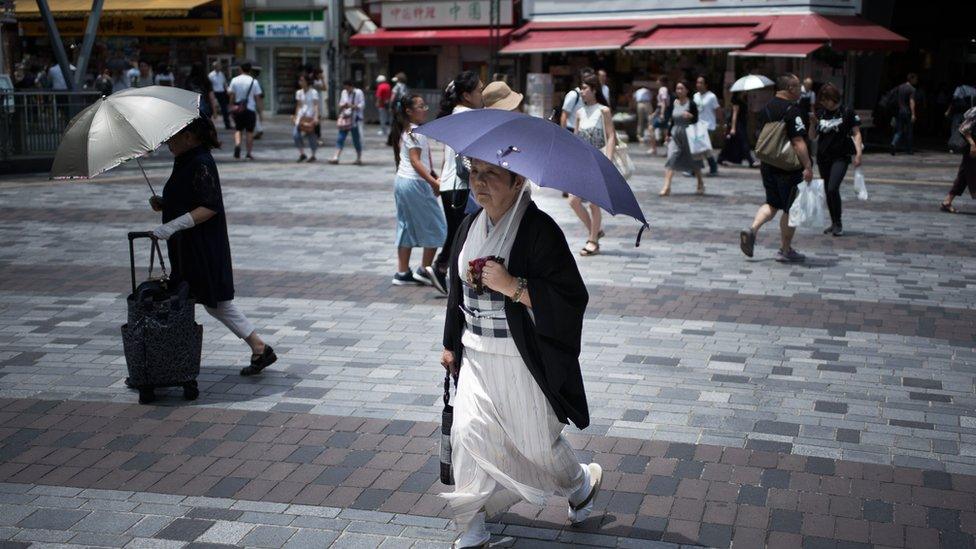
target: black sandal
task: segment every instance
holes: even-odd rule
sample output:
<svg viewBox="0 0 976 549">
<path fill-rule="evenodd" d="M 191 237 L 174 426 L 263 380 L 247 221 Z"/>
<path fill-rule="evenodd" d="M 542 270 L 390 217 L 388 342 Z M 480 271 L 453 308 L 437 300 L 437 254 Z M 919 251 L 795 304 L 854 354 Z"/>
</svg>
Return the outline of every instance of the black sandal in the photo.
<svg viewBox="0 0 976 549">
<path fill-rule="evenodd" d="M 943 212 L 955 214 L 958 211 L 950 204 L 948 204 L 944 202 L 940 205 L 940 210 Z"/>
<path fill-rule="evenodd" d="M 250 365 L 244 368 L 240 372 L 240 376 L 249 376 L 258 374 L 264 369 L 274 363 L 278 359 L 273 349 L 270 345 L 266 345 L 264 352 L 260 355 L 252 355 Z"/>
</svg>

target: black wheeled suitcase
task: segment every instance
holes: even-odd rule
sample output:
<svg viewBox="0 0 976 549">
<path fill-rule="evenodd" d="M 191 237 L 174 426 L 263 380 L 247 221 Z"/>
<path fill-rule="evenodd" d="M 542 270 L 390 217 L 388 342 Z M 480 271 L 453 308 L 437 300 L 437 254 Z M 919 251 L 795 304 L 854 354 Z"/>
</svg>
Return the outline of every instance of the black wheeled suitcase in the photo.
<svg viewBox="0 0 976 549">
<path fill-rule="evenodd" d="M 168 279 L 159 242 L 150 232 L 128 232 L 132 293 L 127 298 L 127 323 L 121 327 L 124 352 L 128 371 L 127 386 L 139 389 L 139 402 L 145 404 L 155 400 L 154 388 L 181 386 L 186 400 L 195 400 L 199 394 L 196 380 L 200 370 L 202 343 L 202 326 L 195 322 L 193 299 L 189 295 L 189 287 L 185 281 L 175 287 Z M 149 274 L 146 281 L 136 285 L 134 240 L 147 238 L 151 240 Z M 158 258 L 162 275 L 153 279 L 154 262 Z"/>
</svg>

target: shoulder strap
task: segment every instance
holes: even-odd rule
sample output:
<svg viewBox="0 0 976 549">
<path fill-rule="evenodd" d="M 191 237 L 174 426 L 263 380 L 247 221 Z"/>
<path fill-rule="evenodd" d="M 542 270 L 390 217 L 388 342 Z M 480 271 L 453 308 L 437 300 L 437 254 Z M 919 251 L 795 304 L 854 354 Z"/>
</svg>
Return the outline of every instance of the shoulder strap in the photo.
<svg viewBox="0 0 976 549">
<path fill-rule="evenodd" d="M 250 96 L 251 92 L 251 91 L 256 80 L 252 75 L 252 80 L 243 99 L 239 100 L 239 102 L 243 102 L 248 100 Z"/>
</svg>

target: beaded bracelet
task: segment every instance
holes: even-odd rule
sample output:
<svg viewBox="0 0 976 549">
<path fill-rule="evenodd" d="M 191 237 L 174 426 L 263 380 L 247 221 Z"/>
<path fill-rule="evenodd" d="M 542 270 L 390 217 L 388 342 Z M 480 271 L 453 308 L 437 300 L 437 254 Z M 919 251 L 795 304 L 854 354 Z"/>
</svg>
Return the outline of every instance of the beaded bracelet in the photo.
<svg viewBox="0 0 976 549">
<path fill-rule="evenodd" d="M 517 278 L 518 284 L 517 289 L 511 298 L 513 302 L 518 303 L 527 285 L 527 279 L 520 277 Z"/>
</svg>

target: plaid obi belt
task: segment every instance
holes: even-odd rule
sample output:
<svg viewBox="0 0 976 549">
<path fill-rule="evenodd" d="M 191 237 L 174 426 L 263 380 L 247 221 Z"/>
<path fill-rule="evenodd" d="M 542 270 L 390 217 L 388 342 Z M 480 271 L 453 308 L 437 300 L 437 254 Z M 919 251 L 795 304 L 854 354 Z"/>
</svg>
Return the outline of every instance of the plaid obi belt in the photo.
<svg viewBox="0 0 976 549">
<path fill-rule="evenodd" d="M 462 284 L 463 292 L 463 301 L 460 308 L 465 317 L 467 328 L 475 335 L 498 338 L 506 338 L 510 336 L 504 309 L 505 299 L 504 294 L 487 289 L 479 295 L 472 286 L 466 282 Z"/>
</svg>

